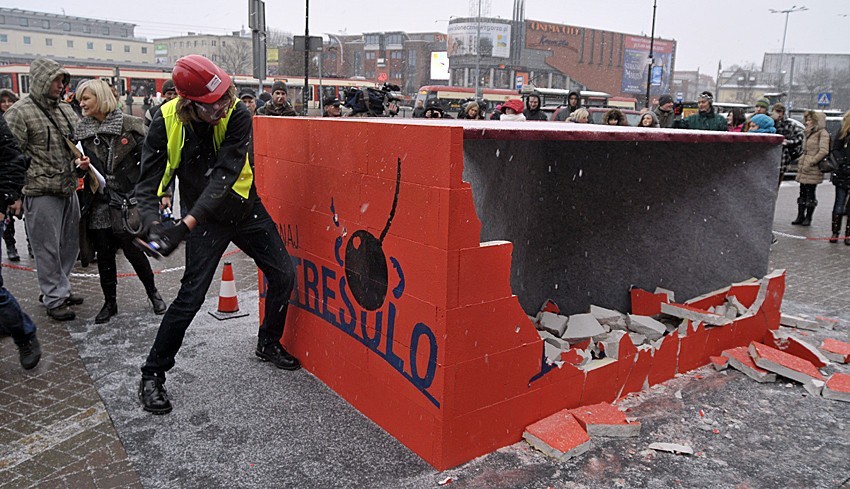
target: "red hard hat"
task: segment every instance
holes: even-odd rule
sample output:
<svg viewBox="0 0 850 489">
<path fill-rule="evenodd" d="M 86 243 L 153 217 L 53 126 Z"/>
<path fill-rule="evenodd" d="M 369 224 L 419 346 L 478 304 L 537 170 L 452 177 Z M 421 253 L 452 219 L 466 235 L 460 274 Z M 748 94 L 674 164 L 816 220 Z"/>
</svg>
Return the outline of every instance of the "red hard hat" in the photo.
<svg viewBox="0 0 850 489">
<path fill-rule="evenodd" d="M 504 113 L 507 108 L 513 109 L 516 113 L 521 114 L 524 110 L 524 105 L 521 99 L 512 99 L 502 103 L 501 108 L 501 112 Z"/>
<path fill-rule="evenodd" d="M 177 60 L 172 73 L 174 85 L 179 96 L 201 103 L 213 103 L 220 99 L 228 90 L 232 83 L 231 77 L 217 65 L 205 57 L 198 55 L 188 55 Z"/>
</svg>

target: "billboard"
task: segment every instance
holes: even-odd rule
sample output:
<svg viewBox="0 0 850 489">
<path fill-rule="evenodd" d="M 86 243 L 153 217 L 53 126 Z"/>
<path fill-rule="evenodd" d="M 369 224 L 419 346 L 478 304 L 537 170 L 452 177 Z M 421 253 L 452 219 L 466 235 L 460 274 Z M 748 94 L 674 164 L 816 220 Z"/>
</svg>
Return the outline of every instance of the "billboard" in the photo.
<svg viewBox="0 0 850 489">
<path fill-rule="evenodd" d="M 651 38 L 634 36 L 625 36 L 624 41 L 622 85 L 621 89 L 622 93 L 645 94 L 648 80 L 648 68 L 647 61 L 650 51 Z M 654 60 L 651 87 L 651 95 L 658 96 L 669 92 L 672 79 L 673 43 L 669 41 L 656 39 L 653 46 L 653 54 Z"/>
<path fill-rule="evenodd" d="M 450 80 L 449 71 L 449 63 L 448 56 L 446 51 L 431 52 L 430 71 L 430 80 Z"/>
<path fill-rule="evenodd" d="M 480 34 L 481 56 L 488 56 L 506 58 L 510 57 L 511 25 L 504 23 L 480 22 Z M 449 23 L 448 30 L 448 56 L 465 55 L 478 55 L 476 48 L 476 39 L 478 35 L 479 23 L 475 22 Z"/>
</svg>

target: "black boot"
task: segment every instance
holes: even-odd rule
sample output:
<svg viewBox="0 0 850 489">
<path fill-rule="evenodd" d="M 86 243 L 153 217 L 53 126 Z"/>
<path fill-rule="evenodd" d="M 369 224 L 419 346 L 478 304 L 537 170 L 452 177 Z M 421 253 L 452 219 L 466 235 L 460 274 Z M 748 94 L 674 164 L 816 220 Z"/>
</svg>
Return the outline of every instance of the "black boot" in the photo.
<svg viewBox="0 0 850 489">
<path fill-rule="evenodd" d="M 95 318 L 95 324 L 102 324 L 108 322 L 112 317 L 118 313 L 117 303 L 116 298 L 112 297 L 113 298 L 107 298 L 105 302 L 100 311 Z"/>
<path fill-rule="evenodd" d="M 848 216 L 847 222 L 845 230 L 845 235 L 844 244 L 850 246 L 850 216 Z"/>
<path fill-rule="evenodd" d="M 803 220 L 800 224 L 803 226 L 810 226 L 812 221 L 813 214 L 816 206 L 812 205 L 808 205 L 810 206 L 807 206 L 805 212 L 805 216 Z"/>
<path fill-rule="evenodd" d="M 29 370 L 33 368 L 38 364 L 42 354 L 39 342 L 35 335 L 33 334 L 32 338 L 24 343 L 25 344 L 18 345 L 20 363 L 25 370 Z"/>
<path fill-rule="evenodd" d="M 287 352 L 282 347 L 278 341 L 267 342 L 259 338 L 255 354 L 263 360 L 271 362 L 278 368 L 288 370 L 298 370 L 301 366 L 299 361 L 293 356 Z"/>
<path fill-rule="evenodd" d="M 842 214 L 832 213 L 832 235 L 828 242 L 833 243 L 837 243 L 839 235 L 841 229 L 842 219 Z"/>
<path fill-rule="evenodd" d="M 170 413 L 172 408 L 168 394 L 163 384 L 165 381 L 157 378 L 142 378 L 138 391 L 138 396 L 144 410 L 158 415 Z"/>
<path fill-rule="evenodd" d="M 162 298 L 155 288 L 152 292 L 148 293 L 148 297 L 153 306 L 154 312 L 155 314 L 160 315 L 166 313 L 167 305 Z"/>
<path fill-rule="evenodd" d="M 10 247 L 7 247 L 7 258 L 12 262 L 16 262 L 20 261 L 20 256 L 14 246 Z"/>
<path fill-rule="evenodd" d="M 800 204 L 798 199 L 798 214 L 795 220 L 790 223 L 793 225 L 801 225 L 804 219 L 806 208 L 807 208 L 805 204 Z"/>
</svg>

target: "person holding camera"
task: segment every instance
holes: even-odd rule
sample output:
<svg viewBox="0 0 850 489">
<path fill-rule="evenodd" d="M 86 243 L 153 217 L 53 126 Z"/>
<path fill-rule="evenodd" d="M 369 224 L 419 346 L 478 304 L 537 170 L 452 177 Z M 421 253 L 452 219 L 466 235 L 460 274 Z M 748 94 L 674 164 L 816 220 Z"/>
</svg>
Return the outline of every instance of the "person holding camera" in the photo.
<svg viewBox="0 0 850 489">
<path fill-rule="evenodd" d="M 74 320 L 75 314 L 69 306 L 82 304 L 83 298 L 72 293 L 69 277 L 78 255 L 80 210 L 76 193 L 77 180 L 89 167 L 85 162 L 76 171 L 74 164 L 76 158 L 71 148 L 73 135 L 78 119 L 70 105 L 61 101 L 61 95 L 70 80 L 70 74 L 57 62 L 46 58 L 37 58 L 30 66 L 30 96 L 12 106 L 4 115 L 9 127 L 20 143 L 22 151 L 30 161 L 22 193 L 26 225 L 36 263 L 38 282 L 49 317 L 61 321 Z"/>
<path fill-rule="evenodd" d="M 672 127 L 676 128 L 716 131 L 728 131 L 728 127 L 726 118 L 716 113 L 713 106 L 713 94 L 709 91 L 703 91 L 698 97 L 698 113 L 692 115 L 683 119 L 679 118 L 681 114 L 677 114 Z"/>
<path fill-rule="evenodd" d="M 78 86 L 77 93 L 84 118 L 78 124 L 75 135 L 86 153 L 77 163 L 81 164 L 83 159 L 96 168 L 106 181 L 106 188 L 92 193 L 89 178 L 82 194 L 91 199 L 82 222 L 97 254 L 97 263 L 101 288 L 104 296 L 104 304 L 94 320 L 98 324 L 106 323 L 118 313 L 117 298 L 117 277 L 116 252 L 120 248 L 142 282 L 155 314 L 164 314 L 166 305 L 157 290 L 152 269 L 145 254 L 133 244 L 134 236 L 123 228 L 120 203 L 131 197 L 140 173 L 141 150 L 145 136 L 145 127 L 142 118 L 124 114 L 117 108 L 117 103 L 107 83 L 98 79 L 84 81 Z"/>
<path fill-rule="evenodd" d="M 294 267 L 274 222 L 258 196 L 254 180 L 252 145 L 252 118 L 244 104 L 239 101 L 230 75 L 210 60 L 200 55 L 189 55 L 177 60 L 172 74 L 179 97 L 163 105 L 160 115 L 152 123 L 142 149 L 141 175 L 135 190 L 144 225 L 145 247 L 152 253 L 168 256 L 185 240 L 185 269 L 178 295 L 166 311 L 149 354 L 143 366 L 138 395 L 144 410 L 156 414 L 166 414 L 173 409 L 164 385 L 166 372 L 172 368 L 188 327 L 203 304 L 221 258 L 231 241 L 256 262 L 268 283 L 263 320 L 259 330 L 255 355 L 281 369 L 298 370 L 301 363 L 283 348 L 280 342 L 295 281 Z M 160 196 L 176 176 L 183 205 L 188 210 L 180 221 L 168 227 L 160 219 Z"/>
<path fill-rule="evenodd" d="M 666 94 L 659 97 L 658 105 L 653 111 L 657 119 L 660 128 L 669 128 L 673 127 L 674 117 L 675 119 L 673 96 Z"/>
</svg>

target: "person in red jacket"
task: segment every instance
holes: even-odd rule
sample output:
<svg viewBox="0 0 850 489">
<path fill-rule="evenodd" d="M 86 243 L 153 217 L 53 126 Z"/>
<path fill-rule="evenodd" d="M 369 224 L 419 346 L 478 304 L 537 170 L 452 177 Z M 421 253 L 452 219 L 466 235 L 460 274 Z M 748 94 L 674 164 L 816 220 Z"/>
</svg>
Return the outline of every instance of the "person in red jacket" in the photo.
<svg viewBox="0 0 850 489">
<path fill-rule="evenodd" d="M 178 294 L 164 315 L 155 340 L 143 368 L 138 396 L 145 410 L 155 414 L 166 414 L 173 409 L 164 385 L 166 372 L 172 368 L 187 329 L 202 305 L 223 253 L 232 242 L 255 261 L 268 283 L 264 316 L 259 332 L 255 355 L 281 369 L 296 370 L 301 364 L 280 345 L 294 282 L 294 267 L 274 223 L 257 194 L 252 163 L 252 117 L 245 105 L 238 99 L 230 75 L 202 55 L 189 55 L 176 61 L 172 76 L 179 97 L 165 104 L 152 122 L 142 150 L 141 171 L 135 194 L 145 227 L 146 245 L 152 253 L 168 256 L 185 240 L 185 271 Z M 160 201 L 174 177 L 177 177 L 184 212 L 182 220 L 170 226 L 160 222 Z"/>
</svg>

